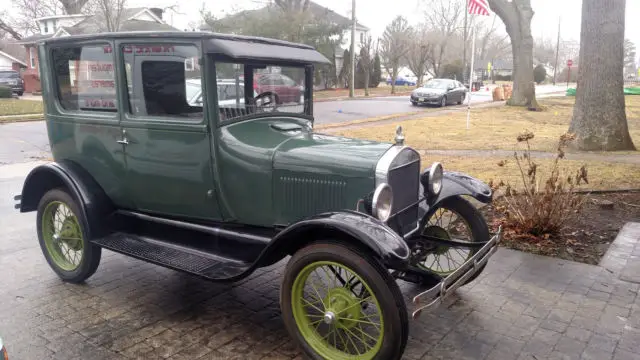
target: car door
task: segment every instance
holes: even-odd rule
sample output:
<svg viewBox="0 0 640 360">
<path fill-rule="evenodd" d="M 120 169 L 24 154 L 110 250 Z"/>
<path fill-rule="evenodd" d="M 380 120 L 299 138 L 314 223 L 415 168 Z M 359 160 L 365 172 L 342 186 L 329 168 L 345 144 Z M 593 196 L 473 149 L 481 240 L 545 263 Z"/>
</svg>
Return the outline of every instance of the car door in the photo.
<svg viewBox="0 0 640 360">
<path fill-rule="evenodd" d="M 185 59 L 200 58 L 200 49 L 196 43 L 119 43 L 118 47 L 123 64 L 131 70 L 125 81 L 131 85 L 123 101 L 126 107 L 122 120 L 125 160 L 127 168 L 127 192 L 138 210 L 163 215 L 214 220 L 221 219 L 213 184 L 213 170 L 211 154 L 211 137 L 204 114 L 204 106 L 188 102 L 186 91 L 187 79 L 193 84 L 200 78 L 200 70 L 187 71 Z"/>
<path fill-rule="evenodd" d="M 115 74 L 115 61 L 111 42 L 99 41 L 88 43 L 75 42 L 48 48 L 40 47 L 40 59 L 50 59 L 42 80 L 42 87 L 54 90 L 43 93 L 57 106 L 46 106 L 51 149 L 55 158 L 70 159 L 90 174 L 117 207 L 130 207 L 132 203 L 126 192 L 125 180 L 126 176 L 126 169 L 122 145 L 118 143 L 121 138 L 120 112 L 118 108 L 118 90 Z"/>
</svg>

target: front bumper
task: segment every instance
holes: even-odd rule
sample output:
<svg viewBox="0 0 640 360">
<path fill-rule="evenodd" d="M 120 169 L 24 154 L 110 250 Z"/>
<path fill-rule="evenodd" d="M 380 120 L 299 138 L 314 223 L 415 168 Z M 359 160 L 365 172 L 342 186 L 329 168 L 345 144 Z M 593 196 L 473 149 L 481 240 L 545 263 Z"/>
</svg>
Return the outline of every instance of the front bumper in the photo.
<svg viewBox="0 0 640 360">
<path fill-rule="evenodd" d="M 411 95 L 411 102 L 418 104 L 440 104 L 442 97 L 443 96 L 431 97 L 432 96 L 426 97 Z"/>
<path fill-rule="evenodd" d="M 430 311 L 435 309 L 442 303 L 471 277 L 482 269 L 483 266 L 487 263 L 489 258 L 496 252 L 501 238 L 502 228 L 500 227 L 495 235 L 468 260 L 463 265 L 448 276 L 435 286 L 430 289 L 419 294 L 412 299 L 416 307 L 412 314 L 413 319 L 417 319 L 423 311 Z"/>
</svg>

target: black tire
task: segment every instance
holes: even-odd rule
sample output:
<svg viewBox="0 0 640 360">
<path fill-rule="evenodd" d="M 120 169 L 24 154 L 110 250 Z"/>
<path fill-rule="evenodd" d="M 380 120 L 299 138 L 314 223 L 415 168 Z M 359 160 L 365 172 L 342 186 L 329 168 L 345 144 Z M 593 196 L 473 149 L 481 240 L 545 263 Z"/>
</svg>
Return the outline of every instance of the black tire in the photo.
<svg viewBox="0 0 640 360">
<path fill-rule="evenodd" d="M 441 107 L 446 107 L 447 105 L 447 97 L 446 95 L 442 97 L 439 105 Z"/>
<path fill-rule="evenodd" d="M 18 94 L 17 92 L 18 96 L 23 96 L 24 92 L 18 92 Z"/>
<path fill-rule="evenodd" d="M 37 232 L 40 246 L 46 259 L 50 266 L 63 281 L 74 283 L 81 283 L 94 274 L 99 265 L 101 257 L 101 248 L 91 243 L 87 238 L 86 220 L 77 202 L 65 191 L 61 189 L 51 189 L 42 198 L 39 203 L 37 211 Z M 43 235 L 43 216 L 46 206 L 52 202 L 60 202 L 68 206 L 78 221 L 82 233 L 83 251 L 82 257 L 80 263 L 76 269 L 69 271 L 63 269 L 55 263 L 46 247 Z"/>
<path fill-rule="evenodd" d="M 417 102 L 413 101 L 411 101 L 411 105 L 413 106 L 417 106 Z"/>
<path fill-rule="evenodd" d="M 456 103 L 459 105 L 463 104 L 464 101 L 466 96 L 464 95 L 466 94 L 464 94 L 460 96 L 460 100 Z"/>
<path fill-rule="evenodd" d="M 299 273 L 308 265 L 320 261 L 329 261 L 341 264 L 349 268 L 359 276 L 367 283 L 378 300 L 384 319 L 383 339 L 380 349 L 373 359 L 384 360 L 390 360 L 401 359 L 408 339 L 408 315 L 405 302 L 398 286 L 394 279 L 378 260 L 371 256 L 365 251 L 331 241 L 314 242 L 296 252 L 288 262 L 282 284 L 280 295 L 280 303 L 283 319 L 288 332 L 310 359 L 323 359 L 309 344 L 300 332 L 292 311 L 292 290 L 294 282 Z"/>
<path fill-rule="evenodd" d="M 471 231 L 473 239 L 471 240 L 474 242 L 487 242 L 490 238 L 490 234 L 488 226 L 482 214 L 467 200 L 459 196 L 454 196 L 443 201 L 438 208 L 431 210 L 421 221 L 420 229 L 424 229 L 430 218 L 438 209 L 442 208 L 449 209 L 458 214 L 467 222 Z M 484 265 L 480 270 L 465 282 L 465 285 L 473 281 L 481 274 L 484 269 Z M 433 280 L 433 275 L 428 275 L 423 279 L 426 284 Z M 411 264 L 416 268 L 416 264 Z M 474 249 L 471 254 L 475 253 Z"/>
</svg>

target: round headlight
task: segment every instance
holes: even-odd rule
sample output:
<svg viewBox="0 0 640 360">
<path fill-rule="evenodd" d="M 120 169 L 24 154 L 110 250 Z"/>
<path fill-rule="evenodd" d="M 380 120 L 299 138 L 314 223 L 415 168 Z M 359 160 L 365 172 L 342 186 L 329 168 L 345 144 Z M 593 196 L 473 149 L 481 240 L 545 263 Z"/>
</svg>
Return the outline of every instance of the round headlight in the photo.
<svg viewBox="0 0 640 360">
<path fill-rule="evenodd" d="M 443 168 L 440 163 L 436 162 L 431 167 L 429 171 L 429 178 L 428 182 L 429 192 L 433 197 L 439 195 L 442 189 Z"/>
<path fill-rule="evenodd" d="M 392 209 L 393 197 L 393 193 L 391 188 L 388 184 L 384 183 L 378 186 L 374 192 L 372 202 L 372 215 L 384 222 L 387 221 L 391 214 Z"/>
</svg>

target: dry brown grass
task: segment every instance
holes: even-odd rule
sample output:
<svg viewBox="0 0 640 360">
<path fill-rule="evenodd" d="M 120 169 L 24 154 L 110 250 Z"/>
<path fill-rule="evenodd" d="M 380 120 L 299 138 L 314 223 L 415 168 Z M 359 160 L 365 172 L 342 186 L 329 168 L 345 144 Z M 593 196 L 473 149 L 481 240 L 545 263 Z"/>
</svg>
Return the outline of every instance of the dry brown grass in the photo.
<svg viewBox="0 0 640 360">
<path fill-rule="evenodd" d="M 35 114 L 43 114 L 43 103 L 40 101 L 25 100 L 17 99 L 0 99 L 0 116 L 12 115 Z"/>
<path fill-rule="evenodd" d="M 318 100 L 336 98 L 341 98 L 349 96 L 349 89 L 327 89 L 327 90 L 314 91 L 314 100 Z M 391 95 L 391 86 L 382 86 L 382 85 L 376 88 L 369 88 L 370 96 L 376 96 Z M 416 87 L 402 86 L 396 86 L 396 95 L 405 95 L 411 93 Z M 355 97 L 364 97 L 364 89 L 355 89 Z"/>
<path fill-rule="evenodd" d="M 466 111 L 461 111 L 444 115 L 381 125 L 335 131 L 338 135 L 382 141 L 392 141 L 397 124 L 403 126 L 407 144 L 419 149 L 436 149 L 440 150 L 455 149 L 485 149 L 489 150 L 502 149 L 513 150 L 516 136 L 526 130 L 534 131 L 536 138 L 533 150 L 554 152 L 558 137 L 567 131 L 573 111 L 575 97 L 554 97 L 540 100 L 546 111 L 532 112 L 522 108 L 503 106 L 472 110 L 470 128 L 466 130 Z M 640 96 L 626 96 L 629 129 L 636 144 L 640 148 Z"/>
<path fill-rule="evenodd" d="M 516 185 L 521 183 L 521 172 L 512 158 L 496 157 L 479 157 L 439 156 L 426 155 L 422 157 L 422 164 L 425 169 L 436 161 L 441 162 L 446 170 L 463 172 L 487 182 L 492 181 L 496 182 L 501 180 Z M 575 173 L 581 166 L 586 165 L 589 176 L 589 184 L 582 184 L 576 189 L 615 189 L 638 188 L 640 183 L 640 165 L 613 163 L 602 161 L 594 161 L 562 160 L 560 167 L 564 173 L 571 174 Z M 541 177 L 548 175 L 553 164 L 553 159 L 541 159 L 533 158 L 538 165 L 538 172 Z M 497 164 L 506 159 L 506 164 L 501 167 Z"/>
</svg>

